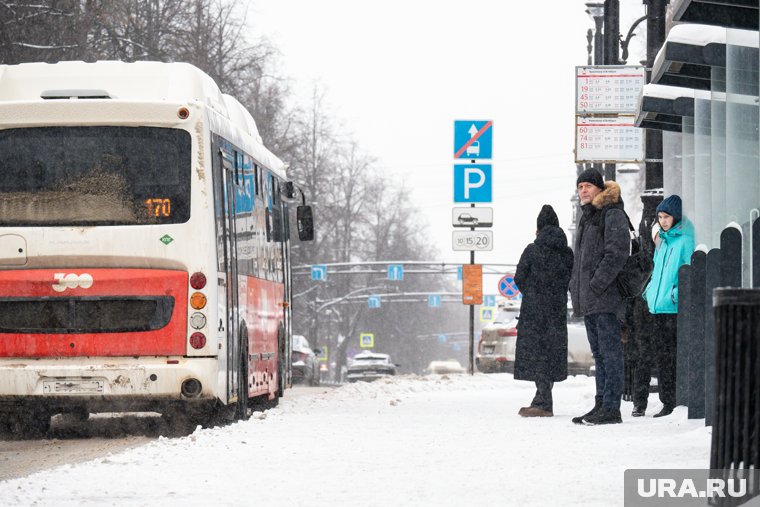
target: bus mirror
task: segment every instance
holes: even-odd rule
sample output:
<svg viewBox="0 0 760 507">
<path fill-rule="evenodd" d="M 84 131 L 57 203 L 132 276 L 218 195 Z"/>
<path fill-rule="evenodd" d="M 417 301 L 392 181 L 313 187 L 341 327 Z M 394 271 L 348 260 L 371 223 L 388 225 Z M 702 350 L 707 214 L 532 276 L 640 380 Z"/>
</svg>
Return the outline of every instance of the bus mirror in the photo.
<svg viewBox="0 0 760 507">
<path fill-rule="evenodd" d="M 296 198 L 297 192 L 295 184 L 291 181 L 283 183 L 282 190 L 282 196 L 284 200 L 289 201 L 294 201 Z"/>
<path fill-rule="evenodd" d="M 314 238 L 313 215 L 311 206 L 305 205 L 297 206 L 297 225 L 299 240 L 304 241 L 312 241 Z"/>
</svg>

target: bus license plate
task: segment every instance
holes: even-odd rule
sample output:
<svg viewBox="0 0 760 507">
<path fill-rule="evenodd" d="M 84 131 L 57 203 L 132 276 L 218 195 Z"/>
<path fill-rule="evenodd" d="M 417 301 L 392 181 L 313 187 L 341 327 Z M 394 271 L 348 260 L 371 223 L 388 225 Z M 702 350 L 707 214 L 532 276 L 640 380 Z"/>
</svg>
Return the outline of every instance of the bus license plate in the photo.
<svg viewBox="0 0 760 507">
<path fill-rule="evenodd" d="M 104 386 L 105 382 L 102 380 L 65 380 L 43 381 L 43 393 L 52 395 L 79 394 L 100 394 L 104 393 Z"/>
</svg>

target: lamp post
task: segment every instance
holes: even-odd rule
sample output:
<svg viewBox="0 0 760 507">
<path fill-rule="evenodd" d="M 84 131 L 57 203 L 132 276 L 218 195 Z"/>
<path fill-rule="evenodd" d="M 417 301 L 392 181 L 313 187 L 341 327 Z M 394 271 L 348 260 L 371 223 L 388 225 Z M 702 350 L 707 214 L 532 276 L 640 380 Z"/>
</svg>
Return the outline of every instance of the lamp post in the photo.
<svg viewBox="0 0 760 507">
<path fill-rule="evenodd" d="M 601 65 L 603 62 L 603 26 L 605 9 L 604 8 L 604 3 L 588 2 L 585 4 L 587 8 L 585 12 L 590 16 L 595 23 L 594 48 L 594 65 Z"/>
</svg>

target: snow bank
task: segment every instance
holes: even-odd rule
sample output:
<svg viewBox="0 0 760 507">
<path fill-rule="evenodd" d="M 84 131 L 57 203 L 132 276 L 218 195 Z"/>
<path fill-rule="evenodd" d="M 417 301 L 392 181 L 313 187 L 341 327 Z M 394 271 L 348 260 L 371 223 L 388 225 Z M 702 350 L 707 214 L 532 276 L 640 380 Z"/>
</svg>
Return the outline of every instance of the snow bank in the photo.
<svg viewBox="0 0 760 507">
<path fill-rule="evenodd" d="M 570 418 L 586 411 L 593 404 L 594 378 L 572 377 L 554 387 L 554 418 L 526 419 L 516 415 L 520 407 L 529 404 L 535 390 L 531 383 L 514 381 L 511 375 L 477 375 L 405 376 L 332 388 L 315 388 L 305 394 L 283 399 L 279 407 L 227 427 L 201 430 L 179 439 L 162 438 L 150 444 L 90 462 L 63 467 L 0 483 L 0 505 L 204 505 L 412 506 L 511 505 L 622 505 L 623 471 L 628 468 L 708 468 L 710 436 L 703 420 L 687 420 L 685 407 L 678 407 L 671 417 L 651 419 L 660 406 L 654 394 L 650 400 L 649 417 L 632 419 L 630 403 L 623 403 L 624 424 L 601 427 L 572 425 Z"/>
</svg>

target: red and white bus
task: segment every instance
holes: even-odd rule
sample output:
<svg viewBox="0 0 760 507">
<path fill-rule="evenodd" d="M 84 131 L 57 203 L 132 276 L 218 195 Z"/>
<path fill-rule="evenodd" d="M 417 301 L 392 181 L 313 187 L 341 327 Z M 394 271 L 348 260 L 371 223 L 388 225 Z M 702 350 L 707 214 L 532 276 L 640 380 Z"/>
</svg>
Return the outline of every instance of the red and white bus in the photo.
<svg viewBox="0 0 760 507">
<path fill-rule="evenodd" d="M 251 399 L 274 403 L 289 382 L 291 326 L 288 204 L 298 194 L 298 187 L 287 181 L 284 164 L 263 146 L 253 118 L 237 100 L 221 93 L 214 81 L 199 69 L 184 63 L 65 62 L 54 64 L 34 63 L 0 67 L 0 365 L 0 422 L 31 432 L 46 432 L 52 414 L 133 411 L 161 412 L 171 421 L 207 422 L 215 416 L 246 418 Z M 302 240 L 312 239 L 311 212 L 302 195 L 297 229 Z"/>
</svg>

